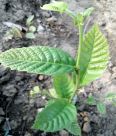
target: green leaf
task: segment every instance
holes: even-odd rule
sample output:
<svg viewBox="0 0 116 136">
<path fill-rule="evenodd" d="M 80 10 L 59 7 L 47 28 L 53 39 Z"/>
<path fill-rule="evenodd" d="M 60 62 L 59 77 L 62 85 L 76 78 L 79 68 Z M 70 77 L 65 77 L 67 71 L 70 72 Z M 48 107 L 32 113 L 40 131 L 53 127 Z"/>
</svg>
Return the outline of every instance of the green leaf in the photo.
<svg viewBox="0 0 116 136">
<path fill-rule="evenodd" d="M 64 13 L 67 9 L 68 8 L 67 3 L 59 1 L 53 1 L 49 4 L 46 4 L 42 7 L 40 8 L 44 10 L 56 11 L 62 13 Z"/>
<path fill-rule="evenodd" d="M 39 87 L 40 86 L 37 86 L 33 87 L 33 88 L 30 92 L 30 96 L 33 97 L 40 93 L 41 93 L 41 91 Z"/>
<path fill-rule="evenodd" d="M 98 112 L 102 114 L 106 114 L 106 107 L 104 103 L 100 102 L 98 103 L 97 104 L 97 108 Z"/>
<path fill-rule="evenodd" d="M 31 15 L 31 17 L 30 15 L 26 21 L 26 25 L 29 26 L 31 25 L 34 18 L 34 15 Z"/>
<path fill-rule="evenodd" d="M 70 72 L 75 70 L 75 62 L 73 58 L 67 53 L 61 50 L 56 48 L 52 48 L 43 46 L 34 46 L 32 47 L 27 47 L 11 49 L 0 54 L 0 62 L 5 66 L 9 67 L 13 70 L 26 71 L 32 73 L 36 73 L 49 75 L 53 75 L 63 73 Z"/>
<path fill-rule="evenodd" d="M 75 86 L 73 82 L 73 80 L 69 74 L 61 74 L 63 75 L 58 75 L 53 77 L 53 81 L 54 87 L 58 96 L 61 98 L 66 98 L 70 99 L 73 95 L 75 91 Z"/>
<path fill-rule="evenodd" d="M 78 61 L 78 66 L 80 70 L 80 83 L 82 86 L 86 85 L 92 81 L 100 77 L 103 72 L 106 68 L 108 62 L 109 56 L 109 51 L 107 41 L 106 39 L 100 31 L 98 26 L 96 25 L 95 24 L 89 32 L 88 32 L 84 38 L 83 44 L 81 48 L 80 59 Z"/>
<path fill-rule="evenodd" d="M 54 98 L 58 98 L 58 96 L 54 88 L 53 88 L 49 89 L 49 91 L 50 95 Z"/>
<path fill-rule="evenodd" d="M 89 17 L 92 13 L 94 10 L 94 9 L 95 8 L 91 7 L 87 9 L 83 12 L 83 16 L 85 17 Z"/>
<path fill-rule="evenodd" d="M 28 33 L 26 33 L 26 38 L 31 39 L 35 39 L 35 37 L 34 33 L 30 32 Z"/>
<path fill-rule="evenodd" d="M 72 134 L 76 136 L 81 136 L 81 129 L 78 123 L 76 121 L 74 122 L 70 123 L 72 124 L 67 125 L 66 130 L 67 130 Z"/>
<path fill-rule="evenodd" d="M 38 130 L 38 129 L 42 130 L 46 132 L 51 132 L 58 131 L 64 129 L 66 125 L 70 122 L 73 122 L 76 118 L 76 107 L 64 99 L 56 99 L 55 101 L 50 104 L 48 104 L 48 105 L 42 112 L 38 113 L 34 124 L 33 127 L 33 128 Z"/>
<path fill-rule="evenodd" d="M 116 99 L 116 93 L 111 92 L 113 93 L 108 93 L 106 97 L 106 99 L 110 100 L 115 99 Z"/>
<path fill-rule="evenodd" d="M 86 102 L 88 103 L 86 104 L 92 105 L 96 105 L 96 102 L 94 97 L 90 94 L 88 97 Z"/>
</svg>

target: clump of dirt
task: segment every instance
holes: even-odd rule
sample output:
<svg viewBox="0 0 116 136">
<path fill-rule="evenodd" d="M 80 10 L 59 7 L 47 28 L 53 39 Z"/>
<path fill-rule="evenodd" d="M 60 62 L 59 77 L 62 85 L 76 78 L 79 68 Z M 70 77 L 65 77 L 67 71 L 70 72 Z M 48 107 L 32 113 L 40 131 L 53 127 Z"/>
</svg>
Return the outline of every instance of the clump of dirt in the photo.
<svg viewBox="0 0 116 136">
<path fill-rule="evenodd" d="M 77 32 L 74 27 L 69 17 L 52 12 L 42 11 L 40 8 L 41 5 L 50 1 L 48 0 L 0 0 L 0 40 L 1 38 L 0 47 L 0 52 L 12 48 L 21 47 L 25 47 L 33 45 L 47 45 L 56 47 L 61 48 L 69 53 L 73 56 L 75 56 L 78 41 Z M 29 92 L 34 86 L 38 85 L 42 88 L 48 88 L 51 86 L 51 82 L 50 77 L 44 76 L 40 78 L 41 75 L 30 74 L 23 72 L 12 71 L 7 68 L 7 69 L 0 65 L 0 136 L 4 136 L 6 132 L 7 134 L 14 136 L 57 136 L 66 136 L 70 135 L 65 131 L 62 131 L 58 133 L 46 133 L 39 131 L 35 131 L 31 129 L 37 110 L 42 108 L 45 104 L 48 98 L 42 97 L 38 94 L 35 99 L 29 96 Z M 85 89 L 85 93 L 78 97 L 84 101 L 85 97 L 82 96 L 91 92 L 97 97 L 101 98 L 107 93 L 111 91 L 115 91 L 116 87 L 116 63 L 115 59 L 116 55 L 115 36 L 115 32 L 116 24 L 114 23 L 116 19 L 115 14 L 116 10 L 115 6 L 116 2 L 112 0 L 93 1 L 89 0 L 75 0 L 71 1 L 67 0 L 63 0 L 69 3 L 69 6 L 72 10 L 81 11 L 89 7 L 94 6 L 96 10 L 91 18 L 90 22 L 90 26 L 95 22 L 99 24 L 102 30 L 107 37 L 110 45 L 111 59 L 107 70 L 102 77 L 102 78 L 97 80 L 87 87 Z M 116 109 L 111 105 L 107 105 L 107 115 L 104 117 L 100 116 L 96 109 L 96 107 L 87 105 L 82 102 L 78 100 L 77 103 L 79 113 L 78 116 L 81 128 L 83 132 L 83 136 L 116 136 Z M 10 22 L 25 26 L 26 18 L 34 13 L 35 18 L 34 19 L 37 30 L 36 39 L 32 40 L 29 40 L 25 38 L 21 39 L 13 39 L 8 41 L 4 41 L 4 36 L 6 32 L 9 28 L 2 23 L 5 22 Z"/>
</svg>

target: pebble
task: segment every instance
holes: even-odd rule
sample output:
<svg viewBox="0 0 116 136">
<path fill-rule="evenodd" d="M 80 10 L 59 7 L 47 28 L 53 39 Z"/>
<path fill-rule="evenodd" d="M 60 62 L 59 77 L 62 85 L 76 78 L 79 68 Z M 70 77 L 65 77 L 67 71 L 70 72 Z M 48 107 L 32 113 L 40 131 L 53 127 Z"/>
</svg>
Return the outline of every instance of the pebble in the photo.
<svg viewBox="0 0 116 136">
<path fill-rule="evenodd" d="M 44 80 L 44 76 L 43 75 L 39 75 L 38 78 L 39 82 L 40 81 Z"/>
<path fill-rule="evenodd" d="M 3 95 L 11 97 L 15 95 L 17 92 L 17 90 L 14 85 L 8 85 L 4 87 L 3 88 Z"/>
<path fill-rule="evenodd" d="M 89 133 L 90 131 L 91 133 L 91 127 L 89 122 L 85 122 L 83 126 L 83 132 Z"/>
<path fill-rule="evenodd" d="M 24 136 L 32 136 L 30 133 L 26 132 Z"/>
<path fill-rule="evenodd" d="M 89 122 L 90 121 L 88 117 L 84 117 L 84 122 Z"/>
<path fill-rule="evenodd" d="M 45 30 L 43 26 L 39 24 L 38 29 L 37 27 L 37 32 L 42 33 L 40 32 L 44 32 L 44 30 Z"/>
<path fill-rule="evenodd" d="M 113 67 L 112 70 L 115 74 L 116 72 L 116 67 Z"/>
<path fill-rule="evenodd" d="M 5 115 L 5 114 L 2 108 L 0 106 L 0 115 Z"/>
<path fill-rule="evenodd" d="M 63 130 L 62 131 L 61 130 L 59 134 L 61 135 L 59 136 L 69 136 L 69 133 L 67 131 Z"/>
</svg>

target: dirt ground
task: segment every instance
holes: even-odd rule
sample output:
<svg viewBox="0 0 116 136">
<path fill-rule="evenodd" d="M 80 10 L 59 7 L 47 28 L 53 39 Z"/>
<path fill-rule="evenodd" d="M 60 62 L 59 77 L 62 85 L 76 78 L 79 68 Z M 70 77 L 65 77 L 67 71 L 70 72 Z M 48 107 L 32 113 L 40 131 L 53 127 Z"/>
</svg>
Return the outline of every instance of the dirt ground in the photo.
<svg viewBox="0 0 116 136">
<path fill-rule="evenodd" d="M 4 51 L 12 48 L 21 47 L 25 47 L 33 45 L 47 45 L 56 47 L 61 48 L 69 53 L 73 56 L 75 56 L 78 40 L 77 34 L 78 32 L 74 27 L 69 17 L 55 13 L 40 10 L 41 5 L 50 1 L 48 0 L 0 0 L 0 51 Z M 65 131 L 54 133 L 46 133 L 39 131 L 35 131 L 31 129 L 37 110 L 38 109 L 43 107 L 47 99 L 38 95 L 37 95 L 35 99 L 29 97 L 29 92 L 34 86 L 38 85 L 42 88 L 48 88 L 51 86 L 51 82 L 50 77 L 40 75 L 30 74 L 23 72 L 11 71 L 8 67 L 7 69 L 0 65 L 0 136 L 68 136 L 72 136 Z M 116 92 L 116 29 L 116 0 L 63 0 L 69 3 L 70 9 L 78 11 L 82 11 L 87 8 L 92 6 L 95 7 L 95 11 L 90 20 L 90 25 L 86 28 L 88 29 L 94 22 L 100 25 L 102 32 L 107 36 L 110 47 L 110 51 L 111 57 L 106 71 L 101 78 L 95 81 L 84 89 L 87 95 L 90 91 L 97 97 L 101 99 L 109 92 Z M 104 117 L 99 114 L 96 107 L 87 105 L 83 103 L 78 100 L 77 103 L 79 113 L 79 117 L 80 125 L 82 129 L 82 136 L 116 136 L 116 108 L 109 103 L 105 102 L 107 106 L 107 113 Z M 21 26 L 25 26 L 25 22 L 28 16 L 32 15 L 33 13 L 35 16 L 34 22 L 37 29 L 36 36 L 35 40 L 29 40 L 25 38 L 21 39 L 14 39 L 7 41 L 4 40 L 4 36 L 7 30 L 9 29 L 8 26 L 4 25 L 4 22 L 10 22 L 21 25 Z M 81 116 L 84 112 L 89 119 L 89 123 L 85 121 L 85 117 Z"/>
</svg>

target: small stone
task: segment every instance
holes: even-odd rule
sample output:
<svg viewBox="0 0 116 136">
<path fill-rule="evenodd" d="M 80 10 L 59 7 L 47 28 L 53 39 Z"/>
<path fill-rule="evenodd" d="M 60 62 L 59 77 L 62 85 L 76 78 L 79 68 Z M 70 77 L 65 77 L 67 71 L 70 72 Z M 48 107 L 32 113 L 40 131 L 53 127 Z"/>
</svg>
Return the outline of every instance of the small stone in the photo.
<svg viewBox="0 0 116 136">
<path fill-rule="evenodd" d="M 63 130 L 62 131 L 61 130 L 59 134 L 61 135 L 59 136 L 69 136 L 69 133 L 67 131 Z"/>
<path fill-rule="evenodd" d="M 40 32 L 44 32 L 45 29 L 44 28 L 42 25 L 39 25 L 37 29 L 37 32 L 42 33 Z"/>
<path fill-rule="evenodd" d="M 113 67 L 112 70 L 115 74 L 116 72 L 116 67 Z"/>
<path fill-rule="evenodd" d="M 91 122 L 99 124 L 100 122 L 100 120 L 98 116 L 94 114 L 93 114 L 90 119 L 91 121 Z"/>
<path fill-rule="evenodd" d="M 85 122 L 83 126 L 83 132 L 87 133 L 91 132 L 91 127 L 89 122 Z"/>
<path fill-rule="evenodd" d="M 90 121 L 88 117 L 84 117 L 84 122 L 89 122 Z"/>
<path fill-rule="evenodd" d="M 44 76 L 43 75 L 39 75 L 38 79 L 41 81 L 44 80 Z"/>
<path fill-rule="evenodd" d="M 3 95 L 8 96 L 10 97 L 15 95 L 17 92 L 17 90 L 14 85 L 8 85 L 4 87 L 3 90 Z"/>
<path fill-rule="evenodd" d="M 0 115 L 5 115 L 5 114 L 2 108 L 0 106 Z"/>
<path fill-rule="evenodd" d="M 26 132 L 24 136 L 31 136 L 31 134 L 27 132 Z"/>
</svg>

